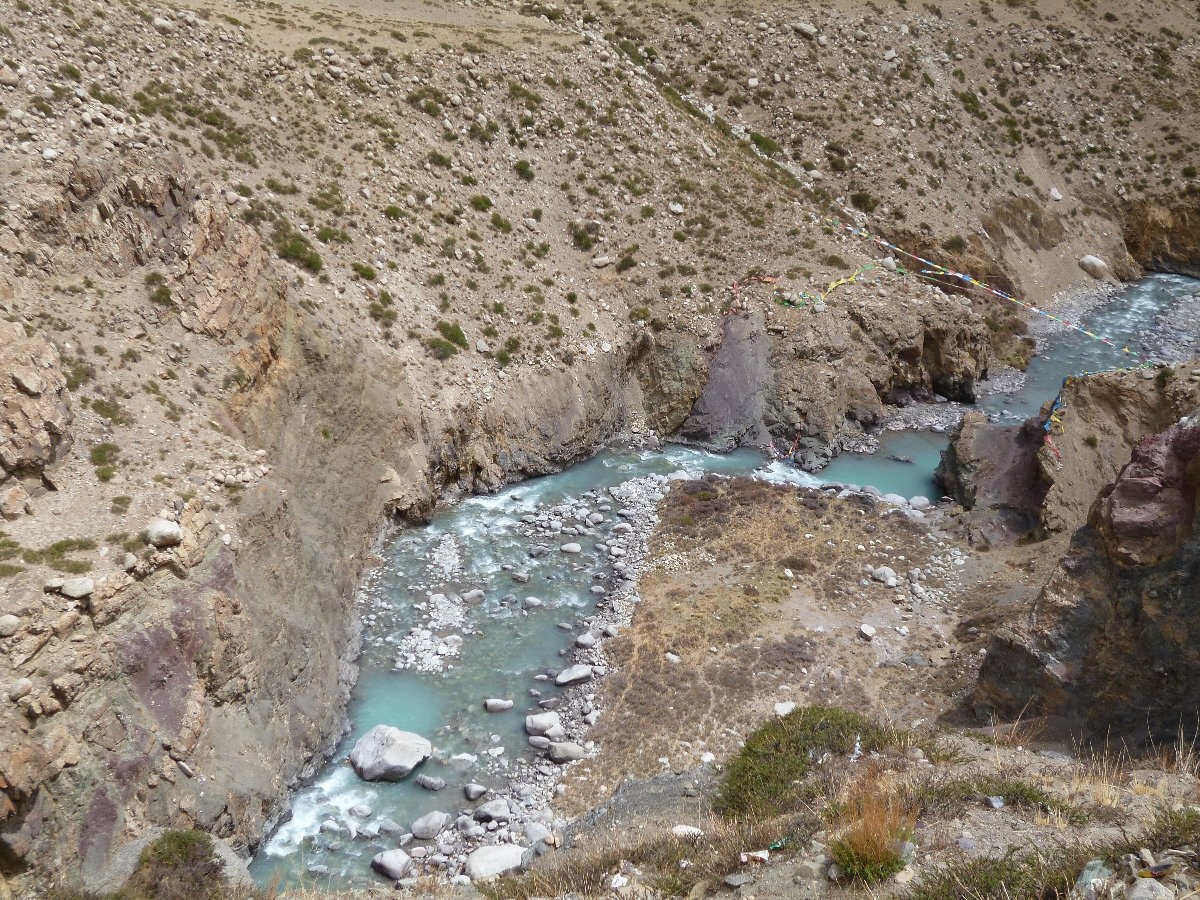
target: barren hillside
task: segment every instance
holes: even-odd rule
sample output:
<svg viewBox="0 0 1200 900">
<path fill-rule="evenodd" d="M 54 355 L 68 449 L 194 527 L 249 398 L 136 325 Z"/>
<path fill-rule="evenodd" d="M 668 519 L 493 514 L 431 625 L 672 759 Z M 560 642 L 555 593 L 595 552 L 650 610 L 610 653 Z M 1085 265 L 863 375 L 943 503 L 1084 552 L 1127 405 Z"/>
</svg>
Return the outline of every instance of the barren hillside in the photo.
<svg viewBox="0 0 1200 900">
<path fill-rule="evenodd" d="M 256 848 L 288 788 L 313 770 L 339 730 L 358 635 L 351 597 L 383 521 L 422 518 L 439 500 L 562 468 L 615 436 L 680 438 L 714 447 L 766 445 L 813 468 L 910 399 L 970 399 L 990 369 L 1028 357 L 1017 308 L 991 297 L 945 292 L 832 221 L 847 222 L 1040 303 L 1096 284 L 1077 259 L 1096 253 L 1115 277 L 1156 269 L 1198 274 L 1200 55 L 1195 4 L 1034 3 L 769 5 L 353 3 L 219 2 L 191 5 L 15 0 L 0 7 L 0 833 L 0 872 L 27 884 L 100 880 L 118 848 L 153 826 L 206 829 L 243 851 Z"/>
</svg>

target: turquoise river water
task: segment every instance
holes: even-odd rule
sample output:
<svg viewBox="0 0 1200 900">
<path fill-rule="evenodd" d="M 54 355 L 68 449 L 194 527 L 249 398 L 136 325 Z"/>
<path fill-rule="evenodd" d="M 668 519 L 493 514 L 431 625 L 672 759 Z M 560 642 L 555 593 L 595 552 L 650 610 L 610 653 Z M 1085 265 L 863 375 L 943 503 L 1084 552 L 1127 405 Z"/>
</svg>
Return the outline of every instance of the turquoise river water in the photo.
<svg viewBox="0 0 1200 900">
<path fill-rule="evenodd" d="M 364 634 L 359 680 L 349 705 L 350 728 L 330 762 L 292 797 L 292 814 L 269 837 L 251 868 L 257 881 L 290 884 L 301 880 L 320 887 L 362 884 L 375 880 L 368 863 L 376 853 L 396 846 L 395 826 L 402 830 L 427 811 L 463 809 L 462 786 L 469 781 L 502 788 L 510 761 L 530 754 L 523 726 L 532 687 L 551 698 L 559 690 L 537 676 L 561 669 L 579 618 L 592 611 L 595 572 L 583 571 L 576 558 L 550 553 L 529 566 L 529 542 L 519 525 L 538 503 L 552 505 L 593 492 L 592 505 L 606 502 L 602 492 L 627 480 L 652 473 L 726 473 L 810 485 L 833 482 L 868 486 L 905 496 L 939 496 L 931 478 L 947 436 L 911 430 L 884 434 L 876 455 L 843 454 L 817 477 L 745 450 L 722 456 L 672 445 L 659 452 L 604 452 L 559 474 L 531 480 L 491 495 L 466 499 L 439 512 L 428 526 L 401 530 L 385 544 L 384 563 L 369 574 L 359 598 Z M 1165 358 L 1200 355 L 1200 282 L 1157 275 L 1137 282 L 1084 318 L 1086 327 Z M 1054 396 L 1064 375 L 1123 365 L 1122 355 L 1073 331 L 1058 329 L 1047 335 L 1019 390 L 988 396 L 979 406 L 1003 421 L 1024 418 Z M 419 771 L 446 779 L 448 786 L 440 792 L 425 791 L 410 778 L 398 783 L 366 783 L 343 761 L 357 738 L 380 723 L 421 734 L 432 741 L 437 752 Z M 397 646 L 417 623 L 429 621 L 431 596 L 479 588 L 488 599 L 436 630 L 435 640 L 453 631 L 463 642 L 440 662 L 441 671 L 396 670 Z M 509 697 L 517 701 L 513 711 L 491 715 L 481 712 L 484 697 Z M 530 581 L 514 586 L 511 569 L 530 568 Z M 512 593 L 540 598 L 541 606 L 513 603 Z M 888 456 L 910 457 L 911 463 L 891 461 Z"/>
</svg>

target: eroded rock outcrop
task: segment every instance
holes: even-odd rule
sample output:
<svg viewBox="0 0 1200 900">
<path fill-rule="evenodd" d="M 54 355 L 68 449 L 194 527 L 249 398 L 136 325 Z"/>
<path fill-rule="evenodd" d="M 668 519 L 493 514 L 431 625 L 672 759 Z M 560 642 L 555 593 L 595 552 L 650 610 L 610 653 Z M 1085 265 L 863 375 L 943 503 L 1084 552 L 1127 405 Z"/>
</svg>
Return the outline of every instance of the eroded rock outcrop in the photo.
<svg viewBox="0 0 1200 900">
<path fill-rule="evenodd" d="M 982 412 L 967 412 L 954 432 L 934 474 L 935 479 L 941 488 L 967 511 L 965 522 L 969 540 L 975 546 L 986 547 L 1010 543 L 1039 525 L 1045 488 L 1039 484 L 1036 455 L 1042 441 L 1042 431 L 1035 421 L 1018 426 L 999 427 L 989 424 Z"/>
<path fill-rule="evenodd" d="M 1024 620 L 1002 628 L 994 635 L 974 692 L 976 710 L 1008 719 L 1023 715 L 1054 715 L 1077 723 L 1093 733 L 1173 739 L 1181 726 L 1187 734 L 1195 733 L 1200 696 L 1200 642 L 1196 623 L 1200 600 L 1200 511 L 1200 415 L 1200 411 L 1174 426 L 1139 442 L 1132 459 L 1092 505 L 1087 526 L 1077 531 L 1068 553 Z"/>
<path fill-rule="evenodd" d="M 1130 463 L 1124 467 L 1118 479 L 1102 491 L 1091 509 L 1090 524 L 1099 532 L 1109 559 L 1124 567 L 1142 567 L 1159 565 L 1179 552 L 1195 530 L 1197 490 L 1200 486 L 1200 421 L 1186 421 L 1165 434 L 1144 439 L 1135 447 Z"/>
<path fill-rule="evenodd" d="M 1008 543 L 1029 532 L 1040 536 L 1071 531 L 1084 523 L 1099 490 L 1114 479 L 1140 439 L 1165 429 L 1200 401 L 1200 382 L 1185 375 L 1197 366 L 1190 362 L 1179 369 L 1142 369 L 1070 379 L 1061 392 L 1064 403 L 1053 438 L 1058 454 L 1045 445 L 1042 433 L 1049 407 L 1017 427 L 991 427 L 979 413 L 968 413 L 954 433 L 935 475 L 940 485 L 966 509 L 965 523 L 972 541 L 980 545 Z"/>
<path fill-rule="evenodd" d="M 0 515 L 7 520 L 27 512 L 32 502 L 27 486 L 21 483 L 22 479 L 29 480 L 36 491 L 47 469 L 70 448 L 72 412 L 59 354 L 54 345 L 40 335 L 28 335 L 20 323 L 0 322 Z"/>
</svg>

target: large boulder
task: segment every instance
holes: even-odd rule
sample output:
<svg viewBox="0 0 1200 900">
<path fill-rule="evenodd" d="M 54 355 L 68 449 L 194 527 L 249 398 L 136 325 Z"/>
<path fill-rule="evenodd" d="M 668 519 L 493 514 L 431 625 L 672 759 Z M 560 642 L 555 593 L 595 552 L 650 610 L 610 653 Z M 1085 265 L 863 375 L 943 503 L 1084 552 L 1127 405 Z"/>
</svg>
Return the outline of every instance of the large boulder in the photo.
<svg viewBox="0 0 1200 900">
<path fill-rule="evenodd" d="M 432 747 L 429 741 L 418 735 L 385 725 L 377 725 L 357 741 L 349 756 L 350 762 L 358 776 L 368 781 L 398 781 L 406 776 L 431 755 Z"/>
<path fill-rule="evenodd" d="M 569 742 L 553 742 L 549 745 L 548 752 L 549 758 L 556 763 L 565 763 L 583 759 L 586 755 L 585 749 L 577 743 Z"/>
<path fill-rule="evenodd" d="M 576 664 L 560 672 L 555 681 L 556 685 L 561 686 L 567 686 L 582 683 L 591 680 L 594 676 L 594 671 L 592 666 L 584 664 Z"/>
<path fill-rule="evenodd" d="M 473 851 L 466 859 L 465 874 L 475 882 L 488 881 L 508 872 L 520 869 L 523 864 L 527 850 L 520 846 L 510 844 L 506 845 L 484 846 Z"/>
<path fill-rule="evenodd" d="M 561 729 L 562 724 L 560 715 L 556 712 L 545 712 L 526 716 L 525 725 L 527 734 L 534 736 L 542 736 L 555 729 Z"/>
<path fill-rule="evenodd" d="M 710 365 L 704 386 L 689 415 L 680 427 L 679 434 L 684 441 L 725 453 L 741 445 L 763 446 L 771 440 L 763 420 L 773 383 L 770 362 L 770 342 L 765 327 L 765 317 L 759 309 L 742 314 L 729 315 L 722 323 L 724 336 Z"/>
<path fill-rule="evenodd" d="M 1082 257 L 1078 260 L 1079 267 L 1092 277 L 1098 280 L 1104 280 L 1111 277 L 1111 272 L 1106 262 L 1098 256 L 1089 254 Z"/>
</svg>

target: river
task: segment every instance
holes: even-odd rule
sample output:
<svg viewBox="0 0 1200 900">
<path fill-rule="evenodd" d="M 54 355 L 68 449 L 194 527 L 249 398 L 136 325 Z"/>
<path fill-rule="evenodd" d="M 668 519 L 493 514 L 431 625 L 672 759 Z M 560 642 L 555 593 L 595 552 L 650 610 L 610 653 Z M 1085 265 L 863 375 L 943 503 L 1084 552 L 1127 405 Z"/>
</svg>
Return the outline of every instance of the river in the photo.
<svg viewBox="0 0 1200 900">
<path fill-rule="evenodd" d="M 814 485 L 831 482 L 870 486 L 886 493 L 937 498 L 931 476 L 947 436 L 925 431 L 886 432 L 875 455 L 844 453 L 816 477 L 746 451 L 720 456 L 673 445 L 661 451 L 604 452 L 557 475 L 534 479 L 492 495 L 466 499 L 440 511 L 427 526 L 400 530 L 384 545 L 384 562 L 369 573 L 357 599 L 365 630 L 359 678 L 349 709 L 351 727 L 330 762 L 292 797 L 292 815 L 269 837 L 251 868 L 260 883 L 304 881 L 319 887 L 351 886 L 376 880 L 368 865 L 375 854 L 397 846 L 398 837 L 417 817 L 437 809 L 453 815 L 469 807 L 462 790 L 469 781 L 497 791 L 507 790 L 515 774 L 537 766 L 524 730 L 524 715 L 562 694 L 547 677 L 567 665 L 563 658 L 608 585 L 620 582 L 622 571 L 605 552 L 589 553 L 592 544 L 611 535 L 623 512 L 621 486 L 635 479 L 719 473 Z M 1088 328 L 1168 362 L 1200 354 L 1200 281 L 1154 275 L 1130 286 L 1082 318 Z M 1060 328 L 1045 332 L 1022 385 L 1013 391 L 986 395 L 979 404 L 996 421 L 1015 421 L 1033 413 L 1056 393 L 1065 374 L 1114 368 L 1126 362 L 1122 355 L 1080 333 Z M 423 789 L 412 777 L 397 783 L 365 783 L 343 761 L 357 738 L 379 723 L 422 734 L 434 743 L 435 755 L 418 770 L 448 782 L 440 792 Z M 533 521 L 557 510 L 567 528 L 560 540 L 577 540 L 586 548 L 580 556 L 552 551 L 531 557 L 539 539 Z M 455 856 L 447 842 L 414 841 L 405 848 L 435 858 Z M 486 697 L 513 699 L 513 710 L 489 715 L 481 704 Z M 463 593 L 482 590 L 482 603 L 462 602 Z M 657 490 L 652 478 L 637 489 Z"/>
</svg>

